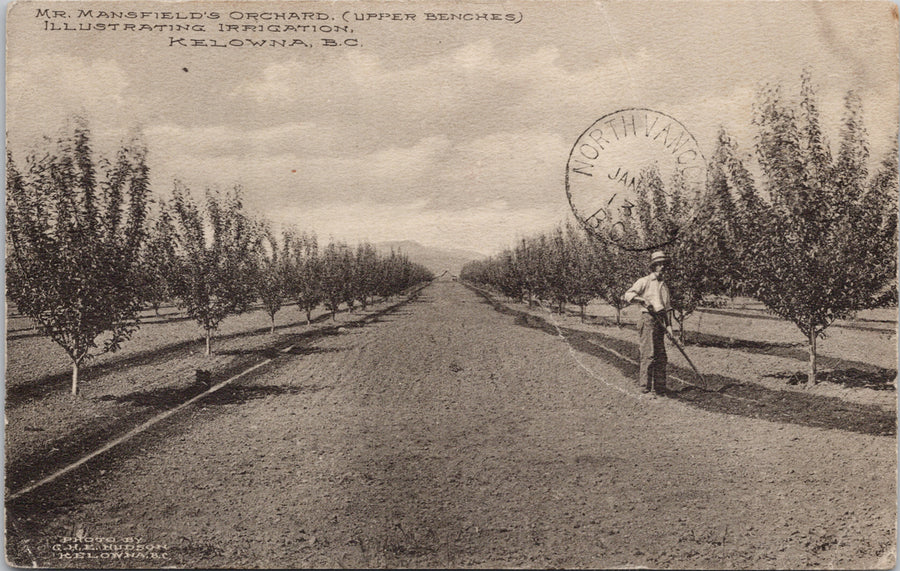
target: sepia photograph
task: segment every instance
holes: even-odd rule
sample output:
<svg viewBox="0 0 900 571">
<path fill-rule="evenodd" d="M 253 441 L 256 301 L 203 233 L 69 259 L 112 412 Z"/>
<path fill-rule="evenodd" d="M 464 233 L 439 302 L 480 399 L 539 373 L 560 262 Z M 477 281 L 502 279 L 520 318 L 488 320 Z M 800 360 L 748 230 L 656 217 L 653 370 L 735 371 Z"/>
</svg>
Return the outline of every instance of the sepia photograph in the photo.
<svg viewBox="0 0 900 571">
<path fill-rule="evenodd" d="M 501 0 L 234 0 L 20 0 L 6 5 L 5 366 L 5 561 L 11 567 L 63 569 L 439 568 L 700 569 L 893 569 L 897 562 L 898 142 L 900 135 L 900 39 L 897 4 L 883 0 Z"/>
</svg>

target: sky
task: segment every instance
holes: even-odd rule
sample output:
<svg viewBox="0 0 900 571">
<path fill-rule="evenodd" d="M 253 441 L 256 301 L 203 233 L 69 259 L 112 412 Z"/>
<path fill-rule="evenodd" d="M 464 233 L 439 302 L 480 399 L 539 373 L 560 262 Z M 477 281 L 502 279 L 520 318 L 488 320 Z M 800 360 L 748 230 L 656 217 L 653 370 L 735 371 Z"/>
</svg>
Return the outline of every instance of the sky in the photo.
<svg viewBox="0 0 900 571">
<path fill-rule="evenodd" d="M 166 197 L 178 178 L 199 197 L 206 187 L 224 189 L 241 184 L 247 207 L 275 222 L 344 241 L 414 240 L 426 245 L 490 254 L 572 217 L 565 191 L 565 167 L 573 144 L 596 119 L 622 108 L 648 108 L 673 116 L 692 133 L 703 153 L 710 157 L 720 125 L 733 135 L 749 162 L 753 153 L 752 104 L 764 84 L 781 84 L 788 95 L 797 95 L 802 70 L 809 69 L 817 91 L 828 140 L 836 148 L 844 95 L 853 88 L 861 98 L 874 162 L 888 152 L 898 132 L 898 36 L 896 4 L 888 2 L 714 2 L 710 1 L 508 2 L 292 2 L 21 2 L 7 14 L 7 144 L 17 162 L 58 132 L 75 113 L 88 118 L 98 153 L 110 156 L 121 142 L 140 132 L 148 147 L 153 192 Z M 199 13 L 202 31 L 96 29 L 97 24 L 167 25 L 181 21 L 160 18 L 160 12 Z M 448 14 L 501 14 L 501 20 L 426 20 Z M 312 47 L 248 46 L 249 40 L 300 40 Z M 316 12 L 328 19 L 281 20 L 274 14 Z M 290 25 L 347 26 L 347 31 L 284 30 Z M 151 13 L 133 19 L 98 16 L 103 11 Z M 219 31 L 219 25 L 263 25 L 263 29 Z M 323 38 L 355 44 L 325 47 Z M 371 17 L 366 14 L 401 14 L 400 19 Z M 91 30 L 64 30 L 65 26 L 91 25 Z M 208 47 L 233 40 L 242 46 Z"/>
</svg>

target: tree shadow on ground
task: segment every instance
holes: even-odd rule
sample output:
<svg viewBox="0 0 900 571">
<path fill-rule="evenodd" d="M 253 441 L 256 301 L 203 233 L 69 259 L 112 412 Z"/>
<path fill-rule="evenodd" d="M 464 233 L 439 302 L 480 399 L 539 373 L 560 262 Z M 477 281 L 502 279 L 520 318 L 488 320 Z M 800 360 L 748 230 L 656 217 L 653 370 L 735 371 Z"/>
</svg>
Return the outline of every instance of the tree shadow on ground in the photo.
<svg viewBox="0 0 900 571">
<path fill-rule="evenodd" d="M 852 368 L 844 370 L 817 371 L 816 376 L 817 382 L 829 382 L 849 388 L 865 388 L 875 390 L 896 391 L 897 371 L 885 370 L 874 373 Z M 779 379 L 785 379 L 787 384 L 792 385 L 806 384 L 810 376 L 804 372 L 780 372 L 764 376 Z"/>
<path fill-rule="evenodd" d="M 894 333 L 897 325 L 897 321 L 870 319 L 854 318 L 852 319 L 837 321 L 830 326 L 832 327 L 864 331 L 878 332 L 883 333 Z M 785 321 L 783 319 L 775 315 L 767 313 L 764 309 L 755 309 L 749 308 L 741 311 L 751 311 L 756 313 L 752 315 L 732 310 L 713 308 L 702 308 L 697 310 L 710 314 L 747 319 L 764 320 Z M 886 325 L 890 325 L 890 327 L 866 325 L 864 323 L 881 323 Z"/>
<path fill-rule="evenodd" d="M 99 396 L 96 400 L 112 400 L 133 406 L 122 409 L 114 416 L 99 418 L 94 422 L 84 425 L 61 437 L 43 443 L 33 451 L 11 458 L 11 452 L 7 447 L 5 481 L 7 491 L 15 491 L 94 451 L 105 443 L 159 414 L 203 393 L 211 387 L 246 370 L 250 365 L 260 362 L 268 351 L 280 357 L 321 353 L 342 350 L 312 347 L 310 343 L 327 336 L 341 335 L 347 327 L 361 327 L 397 312 L 403 306 L 416 300 L 417 292 L 412 292 L 409 298 L 399 300 L 393 305 L 363 316 L 353 322 L 336 324 L 273 339 L 270 345 L 262 349 L 238 353 L 238 358 L 228 366 L 209 375 L 197 375 L 190 384 L 149 391 L 138 391 L 120 396 Z M 213 404 L 237 404 L 256 398 L 290 393 L 290 391 L 310 392 L 326 387 L 302 386 L 295 388 L 283 388 L 249 387 L 228 389 L 234 385 L 227 385 L 197 401 L 204 404 L 220 392 L 225 392 L 209 402 Z M 178 352 L 171 347 L 149 352 L 111 364 L 104 364 L 103 371 L 151 363 L 161 359 L 169 359 Z M 175 344 L 182 351 L 186 351 L 185 346 L 198 342 L 194 341 Z M 250 335 L 255 332 L 244 332 L 228 336 Z M 62 379 L 65 388 L 69 378 L 67 373 Z M 283 347 L 292 347 L 289 351 L 281 352 Z M 257 331 L 267 331 L 268 327 Z"/>
<path fill-rule="evenodd" d="M 710 347 L 742 351 L 748 353 L 763 354 L 786 358 L 806 363 L 809 357 L 805 342 L 773 342 L 744 339 L 691 331 L 685 331 L 685 346 Z M 887 376 L 892 380 L 898 371 L 891 369 L 885 369 L 868 363 L 824 355 L 817 355 L 818 361 L 823 368 L 839 371 L 849 371 L 856 370 L 870 376 L 868 384 L 884 384 L 879 380 Z M 585 320 L 588 324 L 608 327 L 616 325 L 614 320 L 604 317 L 598 317 L 594 319 Z M 834 377 L 823 376 L 818 379 L 849 386 L 860 386 L 837 381 L 840 375 Z M 636 331 L 636 326 L 632 323 L 623 323 L 620 327 Z M 767 315 L 765 319 L 778 319 Z"/>
<path fill-rule="evenodd" d="M 196 338 L 156 347 L 152 349 L 135 353 L 128 356 L 110 359 L 103 363 L 83 367 L 80 373 L 80 381 L 83 385 L 106 374 L 126 368 L 156 364 L 187 356 L 193 348 L 199 347 L 203 342 L 202 336 Z M 44 376 L 35 380 L 11 385 L 7 382 L 6 393 L 6 407 L 13 407 L 46 396 L 48 392 L 68 390 L 71 380 L 71 370 L 60 373 Z M 214 343 L 249 336 L 264 334 L 270 331 L 270 326 L 213 337 Z M 290 336 L 294 340 L 302 340 L 311 336 L 335 333 L 341 323 Z M 275 331 L 283 330 L 305 325 L 305 318 L 298 321 L 276 325 Z M 324 314 L 313 319 L 312 324 L 320 323 L 329 318 L 331 314 Z M 257 354 L 270 351 L 271 346 L 249 352 Z M 222 351 L 215 354 L 243 354 L 235 352 Z M 280 337 L 277 341 L 283 344 L 284 339 Z"/>
<path fill-rule="evenodd" d="M 685 335 L 686 345 L 692 345 L 700 347 L 712 347 L 738 350 L 750 353 L 763 354 L 786 358 L 806 363 L 809 359 L 809 354 L 805 342 L 769 342 L 740 339 L 688 331 Z M 885 375 L 896 375 L 896 370 L 882 368 L 869 363 L 819 354 L 817 358 L 820 365 L 825 368 L 839 370 L 858 370 L 870 375 L 874 378 L 879 378 Z"/>
<path fill-rule="evenodd" d="M 744 350 L 748 352 L 767 353 L 772 354 L 772 350 L 785 349 L 798 349 L 798 351 L 788 352 L 782 356 L 793 356 L 800 355 L 804 357 L 808 356 L 803 349 L 805 342 L 782 342 L 760 341 L 722 336 L 692 331 L 685 331 L 684 340 L 686 345 L 692 345 L 702 347 L 709 347 Z"/>
<path fill-rule="evenodd" d="M 315 393 L 331 386 L 313 384 L 311 385 L 229 385 L 211 394 L 203 399 L 203 406 L 218 406 L 243 404 L 251 400 L 261 399 L 274 396 L 308 394 Z"/>
<path fill-rule="evenodd" d="M 844 401 L 838 398 L 785 390 L 776 390 L 716 374 L 705 374 L 701 382 L 692 370 L 669 364 L 668 369 L 670 376 L 669 397 L 709 411 L 822 428 L 838 429 L 865 434 L 891 436 L 897 433 L 896 413 L 877 406 L 858 404 Z M 479 295 L 498 312 L 513 316 L 516 325 L 540 330 L 552 335 L 563 337 L 572 348 L 599 358 L 620 370 L 626 377 L 637 378 L 639 351 L 637 343 L 625 341 L 596 332 L 588 332 L 557 326 L 540 317 L 508 307 L 474 288 L 471 290 Z"/>
<path fill-rule="evenodd" d="M 39 337 L 44 336 L 40 329 L 26 328 L 28 329 L 23 329 L 7 330 L 6 335 L 6 340 L 15 340 L 35 337 Z"/>
<path fill-rule="evenodd" d="M 174 311 L 161 311 L 159 315 L 142 315 L 140 318 L 140 325 L 150 325 L 175 323 L 194 320 L 189 316 L 174 306 L 168 306 Z M 34 337 L 40 337 L 45 335 L 38 327 L 26 327 L 28 328 L 7 329 L 7 339 L 13 340 Z M 248 312 L 256 311 L 264 308 L 260 304 L 249 307 Z M 297 304 L 287 304 L 281 308 L 286 309 Z M 14 317 L 30 319 L 26 316 L 19 314 Z M 312 320 L 314 322 L 322 319 L 322 315 Z"/>
</svg>

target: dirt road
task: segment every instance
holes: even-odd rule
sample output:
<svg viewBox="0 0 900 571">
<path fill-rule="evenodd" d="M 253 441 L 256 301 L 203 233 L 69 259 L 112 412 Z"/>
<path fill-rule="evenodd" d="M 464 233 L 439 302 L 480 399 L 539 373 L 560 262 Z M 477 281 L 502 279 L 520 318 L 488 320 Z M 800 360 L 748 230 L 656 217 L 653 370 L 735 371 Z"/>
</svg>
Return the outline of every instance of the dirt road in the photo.
<svg viewBox="0 0 900 571">
<path fill-rule="evenodd" d="M 639 396 L 633 381 L 597 356 L 574 349 L 558 336 L 518 324 L 457 282 L 435 282 L 415 300 L 373 322 L 301 346 L 103 458 L 8 507 L 12 534 L 8 551 L 16 564 L 51 566 L 330 567 L 426 566 L 573 567 L 643 566 L 669 568 L 890 567 L 894 564 L 896 444 L 895 438 L 718 413 L 682 400 Z M 114 539 L 117 545 L 131 537 L 164 558 L 102 556 L 104 551 L 66 548 L 65 537 Z"/>
</svg>

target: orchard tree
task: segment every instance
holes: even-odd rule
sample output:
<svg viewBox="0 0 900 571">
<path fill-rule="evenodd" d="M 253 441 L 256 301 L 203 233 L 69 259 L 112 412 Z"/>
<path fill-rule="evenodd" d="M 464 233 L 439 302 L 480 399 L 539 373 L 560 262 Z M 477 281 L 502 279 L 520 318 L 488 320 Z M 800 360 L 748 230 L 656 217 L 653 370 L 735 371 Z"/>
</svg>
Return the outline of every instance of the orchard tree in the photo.
<svg viewBox="0 0 900 571">
<path fill-rule="evenodd" d="M 515 255 L 518 271 L 521 281 L 522 287 L 526 294 L 529 307 L 533 307 L 535 299 L 539 299 L 543 294 L 541 269 L 541 253 L 536 239 L 527 239 L 523 238 L 517 246 L 515 251 Z"/>
<path fill-rule="evenodd" d="M 207 356 L 211 354 L 211 339 L 222 320 L 229 315 L 246 311 L 254 299 L 255 265 L 257 241 L 257 233 L 253 223 L 244 211 L 239 186 L 224 194 L 207 190 L 204 213 L 194 202 L 188 189 L 176 181 L 173 192 L 172 205 L 178 241 L 178 270 L 176 274 L 176 292 L 180 305 L 204 330 Z"/>
<path fill-rule="evenodd" d="M 149 195 L 146 150 L 137 140 L 121 148 L 113 164 L 94 160 L 91 148 L 90 133 L 85 121 L 77 117 L 73 123 L 72 133 L 62 136 L 54 145 L 47 139 L 45 151 L 26 156 L 24 171 L 20 171 L 7 153 L 7 230 L 10 268 L 14 268 L 14 286 L 8 290 L 20 312 L 34 320 L 46 334 L 64 349 L 72 364 L 71 393 L 78 395 L 79 370 L 85 360 L 98 354 L 116 351 L 137 329 L 141 310 L 140 253 L 146 237 L 145 226 Z"/>
<path fill-rule="evenodd" d="M 581 323 L 585 321 L 585 310 L 588 303 L 598 296 L 599 289 L 599 275 L 602 271 L 596 250 L 589 244 L 590 237 L 586 235 L 583 228 L 567 223 L 565 230 L 565 244 L 570 253 L 568 257 L 567 280 L 567 300 L 579 307 Z"/>
<path fill-rule="evenodd" d="M 317 239 L 315 234 L 298 233 L 294 230 L 289 230 L 284 234 L 285 247 L 288 253 L 288 290 L 292 298 L 296 300 L 299 308 L 305 312 L 308 326 L 311 322 L 311 312 L 323 301 L 321 261 L 319 257 Z"/>
<path fill-rule="evenodd" d="M 341 258 L 340 266 L 344 276 L 344 282 L 341 291 L 341 302 L 345 303 L 349 312 L 352 312 L 355 306 L 357 292 L 359 288 L 356 281 L 357 277 L 355 270 L 355 257 L 352 249 L 348 245 L 344 245 L 340 250 Z"/>
<path fill-rule="evenodd" d="M 560 314 L 564 313 L 566 300 L 568 300 L 572 281 L 572 277 L 569 272 L 571 268 L 570 260 L 572 253 L 568 248 L 562 228 L 558 226 L 549 238 L 543 235 L 539 236 L 539 243 L 542 253 L 543 268 L 541 274 L 544 279 L 544 289 L 547 296 Z"/>
<path fill-rule="evenodd" d="M 353 264 L 352 292 L 354 297 L 360 304 L 363 310 L 367 308 L 370 297 L 376 294 L 379 276 L 379 261 L 377 253 L 374 246 L 368 242 L 364 242 L 357 245 L 355 257 Z"/>
<path fill-rule="evenodd" d="M 349 282 L 352 275 L 351 256 L 348 247 L 343 243 L 330 242 L 325 248 L 321 258 L 321 284 L 323 300 L 326 308 L 331 312 L 332 320 L 335 320 L 336 313 L 341 303 L 348 299 Z"/>
<path fill-rule="evenodd" d="M 498 257 L 495 263 L 488 265 L 483 271 L 490 273 L 489 280 L 493 283 L 496 288 L 509 298 L 522 301 L 525 296 L 525 287 L 522 278 L 522 270 L 516 260 L 515 253 L 510 250 L 504 250 Z M 476 265 L 481 261 L 475 261 Z"/>
<path fill-rule="evenodd" d="M 149 236 L 142 252 L 141 273 L 143 302 L 151 306 L 158 317 L 161 303 L 171 299 L 173 295 L 172 275 L 177 271 L 175 232 L 171 215 L 166 205 L 162 204 L 159 212 L 149 231 Z"/>
<path fill-rule="evenodd" d="M 673 316 L 679 327 L 679 337 L 684 342 L 685 321 L 701 305 L 705 294 L 715 290 L 710 278 L 715 279 L 715 259 L 705 257 L 705 247 L 709 243 L 700 225 L 692 225 L 685 228 L 670 248 L 670 268 L 667 275 L 666 281 L 669 286 Z"/>
<path fill-rule="evenodd" d="M 275 316 L 282 306 L 287 297 L 288 283 L 290 272 L 288 263 L 289 249 L 287 243 L 284 244 L 283 249 L 279 252 L 279 245 L 276 238 L 268 224 L 262 222 L 258 223 L 259 231 L 259 242 L 256 247 L 257 261 L 257 268 L 253 275 L 256 279 L 255 290 L 261 301 L 264 310 L 270 319 L 270 333 L 275 333 Z"/>
<path fill-rule="evenodd" d="M 870 288 L 875 292 L 864 305 L 868 308 L 892 306 L 896 308 L 898 301 L 897 263 L 898 223 L 898 151 L 895 138 L 894 147 L 883 159 L 871 181 L 858 202 L 869 204 L 871 208 L 887 213 L 880 217 L 868 217 L 862 222 L 866 226 L 859 231 L 872 237 L 870 244 L 860 254 L 866 258 L 858 263 L 869 263 L 870 271 L 869 278 L 877 282 L 880 286 L 874 285 Z"/>
<path fill-rule="evenodd" d="M 739 251 L 736 226 L 740 221 L 735 197 L 736 193 L 730 174 L 736 148 L 723 128 L 719 130 L 715 150 L 708 164 L 706 192 L 700 197 L 696 205 L 696 212 L 691 224 L 683 229 L 675 248 L 679 253 L 680 262 L 695 265 L 695 261 L 705 266 L 693 275 L 707 293 L 726 294 L 732 297 L 740 290 Z"/>
<path fill-rule="evenodd" d="M 633 251 L 626 250 L 618 245 L 599 238 L 593 238 L 592 244 L 597 262 L 598 295 L 616 311 L 616 326 L 621 327 L 621 312 L 628 304 L 621 298 L 628 288 L 645 270 L 644 263 L 645 257 Z M 629 242 L 635 241 L 637 235 L 636 224 L 632 218 L 624 218 L 623 223 L 623 240 Z"/>
<path fill-rule="evenodd" d="M 399 284 L 397 276 L 399 275 L 401 266 L 403 262 L 403 256 L 392 248 L 388 256 L 382 258 L 379 264 L 378 281 L 375 292 L 385 300 L 397 293 Z"/>
<path fill-rule="evenodd" d="M 851 92 L 846 99 L 838 156 L 834 159 L 821 131 L 814 91 L 808 75 L 804 73 L 799 105 L 788 102 L 778 87 L 765 89 L 759 93 L 755 122 L 758 130 L 757 149 L 765 189 L 771 200 L 763 207 L 765 230 L 750 236 L 752 242 L 748 250 L 755 254 L 744 259 L 752 293 L 772 312 L 794 323 L 808 340 L 809 356 L 808 381 L 816 382 L 816 341 L 835 320 L 849 317 L 859 310 L 870 306 L 895 276 L 897 239 L 896 212 L 897 205 L 896 148 L 884 164 L 883 170 L 893 169 L 890 175 L 879 174 L 870 181 L 867 171 L 868 148 L 859 100 Z"/>
</svg>

